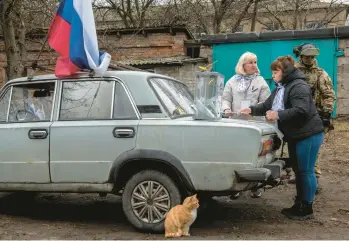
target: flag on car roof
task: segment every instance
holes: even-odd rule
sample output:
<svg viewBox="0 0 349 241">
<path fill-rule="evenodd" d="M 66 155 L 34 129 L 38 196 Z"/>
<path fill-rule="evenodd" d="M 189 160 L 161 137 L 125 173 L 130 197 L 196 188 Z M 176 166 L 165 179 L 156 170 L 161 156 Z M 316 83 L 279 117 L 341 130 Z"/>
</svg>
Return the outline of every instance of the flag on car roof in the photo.
<svg viewBox="0 0 349 241">
<path fill-rule="evenodd" d="M 74 75 L 75 73 L 84 69 L 93 70 L 98 75 L 103 75 L 106 71 L 110 63 L 111 57 L 107 52 L 99 52 L 98 42 L 92 5 L 92 0 L 62 0 L 55 16 L 51 23 L 48 33 L 48 42 L 51 48 L 55 50 L 60 55 L 56 62 L 55 75 L 58 77 L 62 77 Z"/>
</svg>

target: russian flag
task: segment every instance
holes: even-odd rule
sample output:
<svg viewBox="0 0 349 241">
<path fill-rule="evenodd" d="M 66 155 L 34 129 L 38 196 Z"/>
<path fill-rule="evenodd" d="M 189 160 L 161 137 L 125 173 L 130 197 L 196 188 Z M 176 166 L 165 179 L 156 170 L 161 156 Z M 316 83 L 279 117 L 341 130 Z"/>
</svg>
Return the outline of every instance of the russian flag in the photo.
<svg viewBox="0 0 349 241">
<path fill-rule="evenodd" d="M 108 53 L 103 52 L 99 52 L 97 36 L 92 5 L 92 0 L 62 0 L 55 16 L 51 23 L 48 33 L 48 42 L 51 48 L 55 50 L 60 55 L 56 62 L 55 75 L 58 77 L 63 77 L 70 76 L 83 69 L 93 70 L 95 74 L 102 76 L 106 71 L 110 63 L 111 57 Z"/>
</svg>

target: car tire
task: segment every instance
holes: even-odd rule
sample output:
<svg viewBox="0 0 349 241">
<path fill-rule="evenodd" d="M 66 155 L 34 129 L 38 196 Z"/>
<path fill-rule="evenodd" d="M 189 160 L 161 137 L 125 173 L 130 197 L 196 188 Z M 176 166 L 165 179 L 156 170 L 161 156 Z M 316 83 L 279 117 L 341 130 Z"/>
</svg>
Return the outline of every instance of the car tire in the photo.
<svg viewBox="0 0 349 241">
<path fill-rule="evenodd" d="M 155 233 L 164 232 L 164 222 L 168 211 L 173 207 L 181 203 L 181 195 L 179 189 L 171 178 L 167 175 L 161 172 L 153 170 L 143 170 L 130 178 L 126 184 L 122 196 L 122 205 L 124 213 L 129 222 L 137 229 L 144 232 L 151 232 Z M 149 186 L 153 187 L 151 190 L 158 190 L 159 186 L 161 190 L 157 196 L 155 191 L 154 191 L 155 197 L 169 197 L 161 199 L 166 199 L 166 201 L 160 202 L 154 200 L 150 202 L 152 217 L 155 218 L 154 222 L 150 224 L 151 215 L 148 213 L 142 213 L 143 208 L 147 209 L 147 206 L 139 203 L 147 203 L 144 197 L 149 193 Z M 154 210 L 154 206 L 156 207 L 156 211 L 160 211 L 161 216 L 156 214 Z M 168 208 L 158 209 L 160 203 L 162 207 L 166 206 Z M 147 193 L 137 192 L 148 189 Z M 138 199 L 140 194 L 144 199 Z M 143 220 L 140 218 L 144 217 Z M 163 217 L 159 218 L 156 217 Z"/>
</svg>

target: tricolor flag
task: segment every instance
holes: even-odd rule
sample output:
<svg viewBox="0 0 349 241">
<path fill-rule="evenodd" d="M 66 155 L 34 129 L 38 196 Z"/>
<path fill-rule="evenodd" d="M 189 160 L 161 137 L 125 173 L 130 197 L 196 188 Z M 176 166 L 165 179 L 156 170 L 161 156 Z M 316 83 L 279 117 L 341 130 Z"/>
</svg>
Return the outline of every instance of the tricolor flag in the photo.
<svg viewBox="0 0 349 241">
<path fill-rule="evenodd" d="M 48 43 L 60 56 L 57 60 L 55 71 L 55 75 L 58 77 L 70 76 L 83 69 L 93 70 L 96 74 L 102 76 L 108 68 L 110 63 L 111 57 L 108 53 L 99 52 L 97 36 L 92 5 L 92 0 L 62 0 L 60 4 L 57 12 L 50 26 L 48 33 Z"/>
</svg>

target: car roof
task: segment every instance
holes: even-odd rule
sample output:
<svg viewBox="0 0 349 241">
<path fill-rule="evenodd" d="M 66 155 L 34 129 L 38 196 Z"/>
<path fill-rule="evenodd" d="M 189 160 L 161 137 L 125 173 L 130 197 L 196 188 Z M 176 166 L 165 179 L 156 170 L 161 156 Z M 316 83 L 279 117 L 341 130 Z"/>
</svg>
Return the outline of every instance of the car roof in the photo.
<svg viewBox="0 0 349 241">
<path fill-rule="evenodd" d="M 96 77 L 96 78 L 100 76 L 98 76 L 90 75 L 89 72 L 79 72 L 78 74 L 72 77 L 60 78 L 56 77 L 54 74 L 38 75 L 31 77 L 24 77 L 13 79 L 7 82 L 6 84 L 18 83 L 23 82 L 32 81 L 30 82 L 40 81 L 62 79 L 60 80 L 69 79 L 85 78 Z M 157 77 L 168 78 L 177 81 L 179 80 L 177 80 L 168 76 L 150 72 L 140 71 L 126 71 L 123 70 L 119 71 L 106 71 L 103 77 L 113 77 L 122 78 L 129 77 L 127 78 L 134 77 L 140 77 L 145 80 L 149 77 Z"/>
<path fill-rule="evenodd" d="M 112 77 L 120 79 L 127 86 L 130 93 L 134 100 L 136 105 L 151 106 L 162 106 L 159 100 L 150 86 L 147 80 L 152 77 L 156 77 L 168 79 L 172 80 L 185 85 L 184 83 L 168 76 L 144 71 L 120 70 L 122 71 L 106 71 L 103 77 L 91 75 L 89 72 L 81 72 L 76 75 L 72 77 L 58 78 L 53 74 L 39 75 L 31 77 L 24 77 L 13 79 L 7 82 L 2 88 L 2 90 L 7 86 L 11 84 L 18 84 L 28 82 L 32 82 L 32 83 L 45 81 L 60 80 L 66 80 L 82 79 L 87 81 L 91 78 L 105 78 Z M 143 117 L 166 117 L 166 113 L 162 112 L 161 114 L 157 113 L 146 114 L 142 114 Z"/>
</svg>

